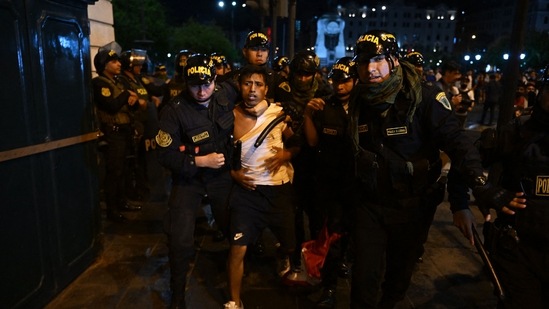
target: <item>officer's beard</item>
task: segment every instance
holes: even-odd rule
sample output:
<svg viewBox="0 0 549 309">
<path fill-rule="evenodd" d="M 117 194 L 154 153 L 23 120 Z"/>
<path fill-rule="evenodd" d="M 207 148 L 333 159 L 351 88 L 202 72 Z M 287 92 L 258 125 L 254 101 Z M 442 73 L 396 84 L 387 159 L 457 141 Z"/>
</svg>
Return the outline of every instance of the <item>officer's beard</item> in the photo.
<svg viewBox="0 0 549 309">
<path fill-rule="evenodd" d="M 394 103 L 399 91 L 402 87 L 403 78 L 402 77 L 402 70 L 400 66 L 395 68 L 395 72 L 390 75 L 388 79 L 379 83 L 373 83 L 357 84 L 355 87 L 356 95 L 366 104 L 371 106 L 391 104 L 395 104 Z"/>
</svg>

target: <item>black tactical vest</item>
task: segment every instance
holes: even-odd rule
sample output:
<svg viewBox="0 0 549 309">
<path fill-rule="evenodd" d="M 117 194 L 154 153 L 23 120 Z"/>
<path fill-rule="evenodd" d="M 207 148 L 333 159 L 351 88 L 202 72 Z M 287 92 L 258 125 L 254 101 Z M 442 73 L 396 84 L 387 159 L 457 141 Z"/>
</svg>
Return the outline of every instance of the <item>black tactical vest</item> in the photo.
<svg viewBox="0 0 549 309">
<path fill-rule="evenodd" d="M 542 245 L 546 247 L 549 246 L 549 133 L 544 132 L 532 135 L 522 146 L 515 161 L 514 176 L 519 182 L 520 190 L 524 192 L 527 200 L 527 208 L 516 212 L 516 228 L 520 239 L 526 241 L 534 242 L 537 246 Z"/>
</svg>

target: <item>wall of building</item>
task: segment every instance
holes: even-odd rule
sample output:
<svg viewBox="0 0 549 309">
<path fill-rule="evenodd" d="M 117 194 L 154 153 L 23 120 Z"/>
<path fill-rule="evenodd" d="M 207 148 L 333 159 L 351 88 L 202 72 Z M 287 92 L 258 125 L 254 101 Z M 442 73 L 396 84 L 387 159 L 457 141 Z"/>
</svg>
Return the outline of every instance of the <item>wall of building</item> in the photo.
<svg viewBox="0 0 549 309">
<path fill-rule="evenodd" d="M 369 30 L 378 29 L 389 31 L 396 35 L 400 47 L 409 50 L 416 48 L 434 50 L 445 52 L 452 52 L 455 40 L 454 36 L 456 25 L 456 10 L 440 4 L 433 8 L 426 9 L 396 1 L 384 5 L 380 4 L 373 6 L 357 6 L 353 4 L 338 7 L 338 13 L 345 21 L 346 27 L 344 31 L 345 43 L 348 54 L 352 54 L 352 49 L 358 36 Z"/>
<path fill-rule="evenodd" d="M 93 74 L 95 75 L 95 68 L 93 65 L 93 59 L 97 53 L 99 47 L 103 46 L 115 40 L 113 10 L 111 0 L 99 0 L 93 5 L 88 5 L 88 16 L 90 24 L 90 52 L 92 63 L 91 65 Z"/>
</svg>

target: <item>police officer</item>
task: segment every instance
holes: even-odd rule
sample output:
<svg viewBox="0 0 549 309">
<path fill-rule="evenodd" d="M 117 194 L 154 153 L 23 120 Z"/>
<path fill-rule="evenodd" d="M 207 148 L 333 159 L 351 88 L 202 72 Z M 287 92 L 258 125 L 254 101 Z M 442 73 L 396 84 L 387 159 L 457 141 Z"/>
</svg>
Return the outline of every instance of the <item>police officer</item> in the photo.
<svg viewBox="0 0 549 309">
<path fill-rule="evenodd" d="M 423 67 L 425 64 L 424 58 L 422 54 L 418 52 L 414 51 L 409 53 L 405 55 L 404 59 L 405 59 L 409 62 L 415 67 L 418 74 L 422 79 L 422 80 L 426 80 L 425 79 L 423 72 Z"/>
<path fill-rule="evenodd" d="M 304 212 L 309 217 L 309 228 L 311 237 L 316 238 L 322 226 L 321 214 L 315 201 L 317 192 L 315 185 L 315 150 L 306 143 L 302 130 L 303 126 L 303 114 L 306 106 L 311 101 L 321 104 L 331 95 L 332 91 L 327 83 L 323 84 L 322 79 L 318 77 L 320 60 L 313 51 L 299 51 L 290 62 L 290 76 L 288 80 L 278 85 L 275 92 L 275 97 L 282 102 L 285 109 L 292 111 L 292 128 L 295 133 L 294 137 L 286 142 L 289 148 L 296 145 L 300 146 L 300 152 L 293 158 L 292 163 L 295 169 L 294 182 L 297 197 L 296 226 L 296 234 L 297 246 L 293 260 L 293 265 L 299 266 L 301 244 L 305 241 Z M 292 274 L 286 276 L 287 282 L 292 285 L 294 281 L 301 281 L 299 268 L 295 268 Z"/>
<path fill-rule="evenodd" d="M 272 67 L 275 72 L 282 77 L 282 80 L 286 80 L 289 76 L 290 69 L 289 68 L 290 60 L 288 57 L 284 56 L 278 56 L 274 58 L 272 63 Z"/>
<path fill-rule="evenodd" d="M 219 53 L 218 53 L 213 52 L 210 56 L 211 58 L 214 62 L 216 69 L 217 78 L 221 78 L 219 77 L 225 75 L 231 71 L 231 67 L 225 56 Z M 220 79 L 219 82 L 221 81 Z"/>
<path fill-rule="evenodd" d="M 122 222 L 127 220 L 119 211 L 126 209 L 125 190 L 125 161 L 132 141 L 134 112 L 143 102 L 140 102 L 136 93 L 125 88 L 118 77 L 121 72 L 121 65 L 118 54 L 113 50 L 100 50 L 93 59 L 96 71 L 99 75 L 92 80 L 93 96 L 94 103 L 97 109 L 97 114 L 100 124 L 100 128 L 103 133 L 108 144 L 105 154 L 106 172 L 104 184 L 104 188 L 108 219 L 115 222 Z"/>
<path fill-rule="evenodd" d="M 423 245 L 427 240 L 429 231 L 437 209 L 437 206 L 443 201 L 445 192 L 448 172 L 447 166 L 449 159 L 444 153 L 441 153 L 441 165 L 443 168 L 442 174 L 430 190 L 433 197 L 434 197 L 433 202 L 429 205 L 430 209 L 425 209 L 426 211 L 425 219 L 423 228 L 424 228 L 422 239 Z M 432 84 L 432 81 L 427 81 L 424 73 L 423 67 L 425 63 L 424 56 L 420 53 L 416 51 L 406 54 L 401 61 L 406 61 L 413 65 L 418 75 L 422 81 L 427 83 Z M 452 192 L 452 196 L 449 199 L 453 205 L 458 202 L 468 204 L 469 202 L 468 195 L 462 193 L 459 195 L 457 200 L 454 200 L 455 197 Z M 423 262 L 424 246 L 421 247 L 418 257 L 418 262 Z M 440 200 L 440 203 L 436 202 Z M 438 195 L 438 197 L 434 196 Z"/>
<path fill-rule="evenodd" d="M 237 92 L 231 88 L 222 88 L 216 91 L 215 69 L 209 55 L 195 54 L 189 58 L 182 72 L 187 86 L 187 91 L 181 93 L 163 108 L 160 115 L 159 130 L 156 140 L 159 147 L 158 156 L 160 163 L 172 171 L 172 188 L 168 204 L 169 209 L 165 224 L 165 228 L 168 235 L 169 256 L 171 271 L 172 308 L 185 308 L 185 285 L 187 273 L 194 254 L 194 239 L 195 215 L 205 195 L 209 195 L 216 222 L 226 227 L 227 219 L 225 207 L 232 183 L 228 168 L 230 144 L 230 136 L 232 131 L 234 117 L 232 111 Z"/>
<path fill-rule="evenodd" d="M 188 58 L 194 53 L 188 49 L 184 49 L 179 51 L 176 55 L 174 65 L 174 74 L 173 78 L 168 81 L 164 90 L 162 101 L 158 108 L 159 112 L 169 101 L 178 95 L 187 88 L 186 87 L 183 72 L 183 70 L 187 63 Z"/>
<path fill-rule="evenodd" d="M 267 93 L 267 97 L 270 102 L 281 102 L 275 96 L 274 90 L 276 85 L 281 83 L 280 77 L 268 66 L 269 62 L 269 57 L 270 41 L 268 37 L 265 33 L 258 31 L 250 31 L 246 38 L 245 43 L 241 51 L 246 63 L 260 66 L 264 66 L 268 68 L 269 80 L 269 92 Z M 239 70 L 233 70 L 223 76 L 223 80 L 231 80 L 236 86 L 238 83 Z"/>
<path fill-rule="evenodd" d="M 146 108 L 135 111 L 135 124 L 134 122 L 135 134 L 133 137 L 133 150 L 128 162 L 128 178 L 126 183 L 128 198 L 134 201 L 142 201 L 146 199 L 150 192 L 149 186 L 147 182 L 147 152 L 151 150 L 150 145 L 150 141 L 155 137 L 158 130 L 158 120 L 157 107 L 160 103 L 160 96 L 162 96 L 162 87 L 158 86 L 151 82 L 149 78 L 142 74 L 142 69 L 147 60 L 147 55 L 145 50 L 133 49 L 121 53 L 120 60 L 122 67 L 121 81 L 127 89 L 130 89 L 137 94 L 141 103 Z M 135 204 L 127 206 L 133 210 L 140 210 L 142 206 Z"/>
<path fill-rule="evenodd" d="M 301 51 L 295 54 L 289 65 L 289 75 L 288 80 L 278 84 L 275 95 L 276 99 L 282 102 L 293 102 L 301 114 L 309 101 L 314 98 L 328 98 L 332 93 L 332 91 L 327 83 L 323 83 L 319 70 L 320 60 L 314 52 L 310 51 Z"/>
<path fill-rule="evenodd" d="M 486 184 L 478 152 L 463 132 L 446 96 L 441 90 L 427 83 L 422 83 L 413 66 L 405 61 L 399 62 L 397 40 L 393 34 L 380 30 L 371 30 L 360 36 L 357 41 L 355 51 L 359 81 L 355 87 L 350 106 L 350 134 L 354 142 L 357 176 L 360 182 L 357 194 L 359 199 L 354 216 L 354 259 L 351 288 L 351 308 L 393 308 L 398 301 L 402 300 L 408 287 L 422 242 L 421 238 L 425 212 L 434 201 L 429 191 L 440 175 L 439 150 L 446 151 L 463 179 L 462 187 L 471 186 L 478 203 L 501 209 L 513 200 L 514 195 L 503 189 Z M 473 217 L 469 208 L 453 209 L 454 222 L 468 239 L 473 242 L 472 231 Z M 456 190 L 456 185 L 448 190 Z"/>
<path fill-rule="evenodd" d="M 323 215 L 323 221 L 327 221 L 327 226 L 330 237 L 342 237 L 337 241 L 331 244 L 321 271 L 322 277 L 323 294 L 317 304 L 316 308 L 334 308 L 338 274 L 341 266 L 346 267 L 344 260 L 348 242 L 348 233 L 351 220 L 351 206 L 354 202 L 350 200 L 354 195 L 354 169 L 351 142 L 347 131 L 348 125 L 348 106 L 352 90 L 357 81 L 355 64 L 351 57 L 343 57 L 336 62 L 328 74 L 328 78 L 332 83 L 334 94 L 324 102 L 323 100 L 313 100 L 309 101 L 304 113 L 304 131 L 309 145 L 316 148 L 317 156 L 316 169 L 317 192 L 319 207 Z"/>
<path fill-rule="evenodd" d="M 521 116 L 499 130 L 497 134 L 488 134 L 488 130 L 494 133 L 495 129 L 485 130 L 481 136 L 498 136 L 495 143 L 481 142 L 486 148 L 480 153 L 487 154 L 484 158 L 490 166 L 490 182 L 498 183 L 508 190 L 520 192 L 519 199 L 510 204 L 527 204 L 525 208 L 511 211 L 504 209 L 500 211 L 488 234 L 487 243 L 491 243 L 489 248 L 495 268 L 505 293 L 505 298 L 497 308 L 549 308 L 549 300 L 547 296 L 549 289 L 549 269 L 547 265 L 549 254 L 549 98 L 549 66 L 546 66 L 541 86 L 530 118 L 526 120 Z"/>
<path fill-rule="evenodd" d="M 185 298 L 184 293 L 187 273 L 194 254 L 194 240 L 195 216 L 204 198 L 207 194 L 217 226 L 223 231 L 228 230 L 228 218 L 226 206 L 232 184 L 230 173 L 230 164 L 231 136 L 233 129 L 234 116 L 232 111 L 237 97 L 236 89 L 226 84 L 216 84 L 216 75 L 213 62 L 208 55 L 194 54 L 187 61 L 183 74 L 186 84 L 186 91 L 182 92 L 162 109 L 160 116 L 159 131 L 156 137 L 158 147 L 158 156 L 160 163 L 172 171 L 172 188 L 168 204 L 168 212 L 164 226 L 168 236 L 169 257 L 171 272 L 172 308 L 185 308 Z M 260 106 L 266 108 L 266 102 Z"/>
</svg>

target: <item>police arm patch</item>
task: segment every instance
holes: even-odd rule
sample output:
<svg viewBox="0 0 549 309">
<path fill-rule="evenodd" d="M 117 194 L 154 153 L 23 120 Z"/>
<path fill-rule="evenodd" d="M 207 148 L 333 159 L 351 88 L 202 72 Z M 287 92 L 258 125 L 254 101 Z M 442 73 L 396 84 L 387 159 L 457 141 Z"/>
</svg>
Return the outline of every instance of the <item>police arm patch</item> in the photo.
<svg viewBox="0 0 549 309">
<path fill-rule="evenodd" d="M 445 109 L 449 110 L 453 109 L 451 107 L 451 105 L 444 92 L 437 93 L 436 100 L 442 104 Z"/>
<path fill-rule="evenodd" d="M 107 87 L 102 87 L 101 90 L 101 94 L 105 97 L 109 97 L 111 96 L 111 92 L 109 88 Z"/>
<path fill-rule="evenodd" d="M 155 139 L 158 145 L 162 147 L 166 147 L 170 146 L 173 141 L 169 133 L 159 130 L 158 134 L 156 135 Z"/>
<path fill-rule="evenodd" d="M 291 88 L 288 82 L 284 82 L 278 85 L 280 86 L 277 86 L 287 92 L 291 92 Z"/>
</svg>

